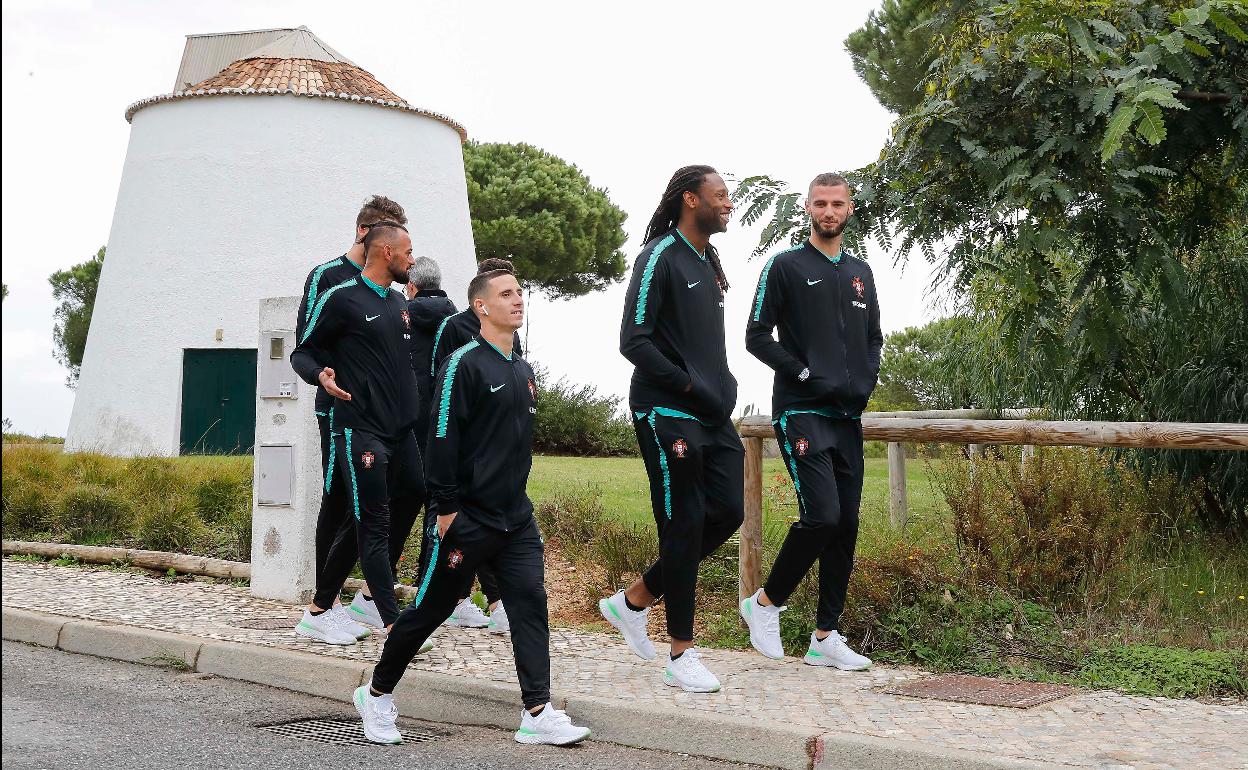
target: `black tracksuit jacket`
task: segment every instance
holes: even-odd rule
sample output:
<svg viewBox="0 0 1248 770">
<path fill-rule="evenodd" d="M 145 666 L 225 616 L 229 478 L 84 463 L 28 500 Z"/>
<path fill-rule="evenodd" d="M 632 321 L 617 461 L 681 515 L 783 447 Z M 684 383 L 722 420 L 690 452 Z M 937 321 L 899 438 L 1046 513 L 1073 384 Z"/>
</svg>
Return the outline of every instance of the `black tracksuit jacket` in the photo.
<svg viewBox="0 0 1248 770">
<path fill-rule="evenodd" d="M 462 511 L 478 524 L 499 530 L 514 531 L 526 525 L 533 515 L 533 506 L 525 491 L 531 466 L 533 422 L 536 411 L 536 386 L 532 369 L 514 349 L 510 359 L 478 335 L 448 357 L 435 376 L 434 406 L 426 462 L 426 481 L 432 504 L 440 516 Z"/>
<path fill-rule="evenodd" d="M 620 351 L 634 366 L 629 395 L 630 408 L 643 412 L 657 406 L 680 410 L 712 426 L 730 419 L 737 398 L 737 382 L 729 370 L 726 354 L 723 295 L 710 262 L 695 251 L 675 228 L 647 244 L 635 262 L 627 294 L 620 332 Z"/>
<path fill-rule="evenodd" d="M 349 428 L 369 433 L 386 440 L 395 440 L 418 421 L 419 395 L 410 362 L 410 316 L 405 298 L 396 291 L 373 284 L 362 274 L 329 289 L 320 296 L 295 349 L 291 355 L 291 363 L 297 374 L 308 383 L 317 385 L 320 372 L 329 364 L 334 369 L 338 386 L 353 396 L 350 401 L 335 400 L 335 430 Z"/>
<path fill-rule="evenodd" d="M 878 302 L 872 272 L 868 264 L 842 250 L 838 260 L 830 259 L 808 241 L 772 256 L 762 270 L 747 324 L 746 348 L 775 371 L 772 414 L 777 420 L 786 410 L 829 409 L 841 416 L 856 417 L 863 412 L 878 377 L 883 339 Z M 806 367 L 811 373 L 804 383 L 797 378 Z M 779 327 L 779 342 L 771 335 L 774 327 Z"/>
<path fill-rule="evenodd" d="M 474 338 L 480 331 L 480 320 L 470 307 L 460 312 L 446 317 L 439 326 L 434 336 L 433 352 L 431 358 L 427 360 L 426 365 L 431 373 L 436 372 L 451 354 Z M 522 355 L 521 336 L 516 332 L 513 338 L 513 355 Z"/>
<path fill-rule="evenodd" d="M 445 292 L 440 290 L 421 290 L 407 303 L 412 327 L 410 346 L 411 365 L 416 377 L 423 403 L 430 404 L 432 396 L 433 369 L 431 367 L 435 336 L 443 321 L 457 312 L 455 305 L 447 296 Z M 424 437 L 418 437 L 423 441 Z"/>
<path fill-rule="evenodd" d="M 360 275 L 362 268 L 353 262 L 344 254 L 318 266 L 311 271 L 306 278 L 296 321 L 296 345 L 303 338 L 307 325 L 319 298 L 329 289 L 343 282 Z M 334 399 L 314 381 L 313 384 L 318 385 L 314 404 L 317 412 L 326 413 L 333 404 Z M 325 360 L 324 365 L 333 367 L 333 362 Z"/>
</svg>

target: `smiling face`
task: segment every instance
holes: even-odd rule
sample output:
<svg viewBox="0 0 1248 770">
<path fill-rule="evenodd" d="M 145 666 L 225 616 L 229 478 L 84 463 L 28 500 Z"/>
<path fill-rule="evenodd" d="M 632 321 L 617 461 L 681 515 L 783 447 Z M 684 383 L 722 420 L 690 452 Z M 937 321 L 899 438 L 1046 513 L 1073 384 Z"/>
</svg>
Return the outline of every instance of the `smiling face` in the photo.
<svg viewBox="0 0 1248 770">
<path fill-rule="evenodd" d="M 524 325 L 524 304 L 523 291 L 514 275 L 509 273 L 504 273 L 489 280 L 479 296 L 474 298 L 473 305 L 476 312 L 483 324 L 488 322 L 512 330 L 517 330 Z"/>
<path fill-rule="evenodd" d="M 841 235 L 854 209 L 848 186 L 844 185 L 827 186 L 817 185 L 811 187 L 805 206 L 805 210 L 811 218 L 812 232 L 822 238 L 834 238 Z"/>
<path fill-rule="evenodd" d="M 688 191 L 683 194 L 684 205 L 693 210 L 694 221 L 697 227 L 708 235 L 726 231 L 733 207 L 730 198 L 729 190 L 721 176 L 716 173 L 709 173 L 704 178 L 696 194 Z"/>
</svg>

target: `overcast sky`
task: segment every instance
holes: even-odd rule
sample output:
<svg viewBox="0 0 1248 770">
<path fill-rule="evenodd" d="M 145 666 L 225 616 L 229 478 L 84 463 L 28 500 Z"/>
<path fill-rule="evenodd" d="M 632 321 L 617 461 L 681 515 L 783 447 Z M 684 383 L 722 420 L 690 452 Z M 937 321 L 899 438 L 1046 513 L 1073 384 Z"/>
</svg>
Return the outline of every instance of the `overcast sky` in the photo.
<svg viewBox="0 0 1248 770">
<path fill-rule="evenodd" d="M 191 3 L 60 0 L 5 0 L 3 11 L 3 277 L 11 292 L 3 307 L 3 414 L 21 431 L 65 435 L 74 396 L 52 354 L 50 273 L 84 260 L 107 242 L 129 131 L 122 112 L 132 101 L 170 91 L 187 34 L 304 25 L 411 103 L 451 115 L 478 141 L 530 142 L 575 164 L 628 213 L 626 254 L 631 267 L 644 228 L 671 173 L 682 164 L 707 163 L 738 177 L 764 172 L 801 186 L 819 171 L 855 169 L 878 157 L 892 119 L 853 72 L 842 42 L 877 2 L 759 3 L 445 3 L 237 2 Z M 626 395 L 631 368 L 615 349 L 624 283 L 594 295 L 570 301 L 533 300 L 530 358 L 575 381 L 594 383 L 603 393 Z M 716 240 L 733 286 L 727 301 L 729 361 L 741 385 L 738 410 L 751 403 L 768 410 L 771 373 L 743 349 L 744 321 L 762 262 L 747 259 L 758 234 L 735 223 Z M 934 318 L 925 263 L 894 266 L 894 254 L 868 252 L 876 276 L 886 333 Z"/>
</svg>

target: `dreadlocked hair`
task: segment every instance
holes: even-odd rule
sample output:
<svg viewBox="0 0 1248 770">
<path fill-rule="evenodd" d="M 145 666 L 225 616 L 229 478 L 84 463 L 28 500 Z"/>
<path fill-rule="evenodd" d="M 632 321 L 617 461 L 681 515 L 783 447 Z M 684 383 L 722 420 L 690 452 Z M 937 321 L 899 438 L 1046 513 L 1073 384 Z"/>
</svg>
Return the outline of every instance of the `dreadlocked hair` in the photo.
<svg viewBox="0 0 1248 770">
<path fill-rule="evenodd" d="M 649 243 L 655 238 L 675 228 L 678 223 L 685 192 L 697 194 L 707 175 L 718 173 L 713 167 L 705 165 L 690 165 L 678 169 L 671 178 L 659 204 L 651 218 L 645 231 L 644 242 Z M 717 249 L 708 242 L 706 256 L 715 271 L 717 281 L 722 291 L 727 291 L 729 283 L 723 270 Z"/>
</svg>

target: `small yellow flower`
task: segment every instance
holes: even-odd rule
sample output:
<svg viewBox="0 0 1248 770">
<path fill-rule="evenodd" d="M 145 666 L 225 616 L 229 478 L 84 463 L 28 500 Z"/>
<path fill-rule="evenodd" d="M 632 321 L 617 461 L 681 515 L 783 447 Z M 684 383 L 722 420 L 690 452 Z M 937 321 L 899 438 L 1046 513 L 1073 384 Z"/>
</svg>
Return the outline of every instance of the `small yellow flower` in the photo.
<svg viewBox="0 0 1248 770">
<path fill-rule="evenodd" d="M 1197 591 L 1198 595 L 1204 595 L 1205 593 L 1205 591 L 1203 590 L 1199 590 Z"/>
<path fill-rule="evenodd" d="M 1182 583 L 1182 587 L 1188 587 L 1188 583 Z"/>
<path fill-rule="evenodd" d="M 1245 595 L 1239 595 L 1237 598 L 1238 601 L 1245 601 L 1246 599 Z"/>
</svg>

